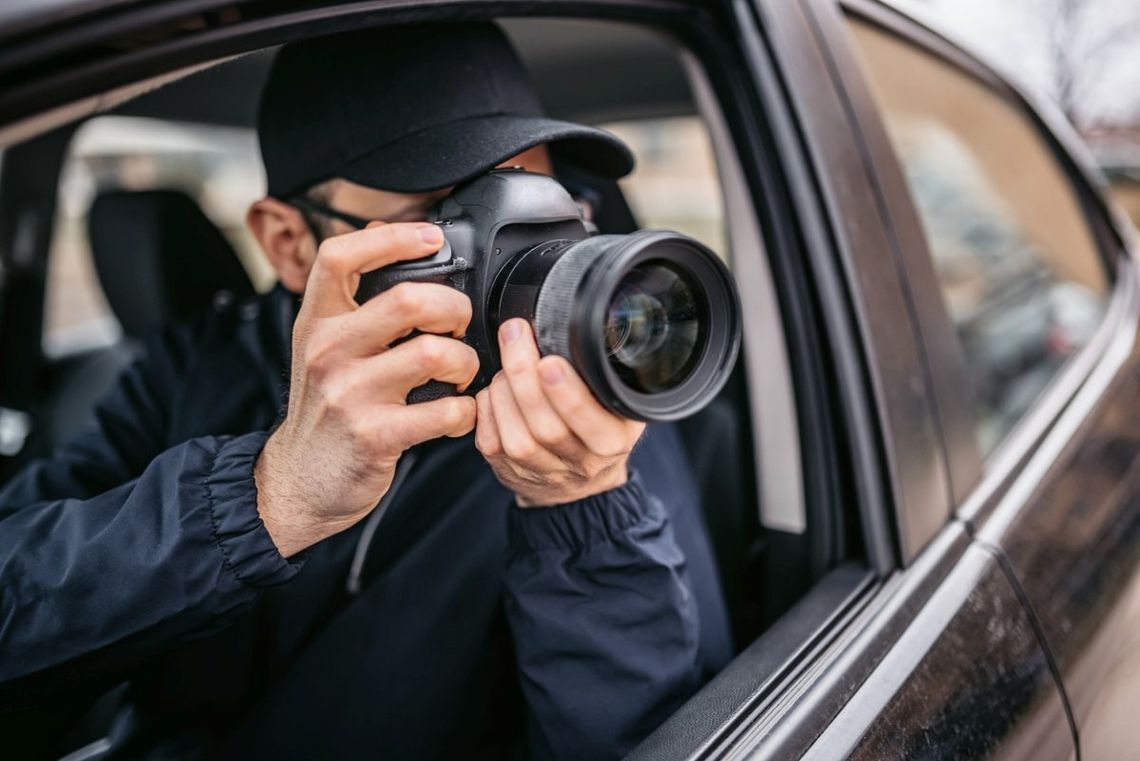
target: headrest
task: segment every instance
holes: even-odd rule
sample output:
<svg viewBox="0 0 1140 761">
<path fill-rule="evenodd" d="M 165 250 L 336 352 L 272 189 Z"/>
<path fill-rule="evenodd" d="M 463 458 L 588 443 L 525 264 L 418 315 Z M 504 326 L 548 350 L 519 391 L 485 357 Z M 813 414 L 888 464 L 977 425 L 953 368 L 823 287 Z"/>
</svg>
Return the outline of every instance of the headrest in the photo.
<svg viewBox="0 0 1140 761">
<path fill-rule="evenodd" d="M 227 291 L 236 299 L 255 293 L 253 287 L 234 250 L 191 198 L 180 192 L 169 190 L 148 191 L 109 191 L 97 196 L 89 212 L 88 231 L 95 268 L 110 306 L 128 336 L 137 337 L 157 331 L 170 322 L 192 317 L 211 306 L 218 291 Z"/>
</svg>

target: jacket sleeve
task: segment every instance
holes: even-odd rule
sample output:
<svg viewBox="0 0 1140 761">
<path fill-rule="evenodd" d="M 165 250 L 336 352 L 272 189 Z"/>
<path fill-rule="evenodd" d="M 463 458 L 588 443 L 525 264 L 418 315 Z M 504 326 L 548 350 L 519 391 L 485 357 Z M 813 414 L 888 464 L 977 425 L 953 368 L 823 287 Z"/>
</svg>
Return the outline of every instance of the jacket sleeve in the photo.
<svg viewBox="0 0 1140 761">
<path fill-rule="evenodd" d="M 625 486 L 575 503 L 545 508 L 511 508 L 509 523 L 510 550 L 506 576 L 506 606 L 528 709 L 528 740 L 530 756 L 536 759 L 620 759 L 662 722 L 700 686 L 698 619 L 683 555 L 675 541 L 666 512 L 660 501 L 647 493 L 634 473 Z"/>
<path fill-rule="evenodd" d="M 146 360 L 132 367 L 97 412 L 97 424 L 49 458 L 32 463 L 0 491 L 0 708 L 32 704 L 58 690 L 106 679 L 121 679 L 127 670 L 167 647 L 220 628 L 233 612 L 255 601 L 260 588 L 289 580 L 298 568 L 279 555 L 257 514 L 253 464 L 266 439 L 264 432 L 231 438 L 203 437 L 164 450 L 170 399 L 178 385 L 180 358 L 176 334 L 151 347 Z"/>
</svg>

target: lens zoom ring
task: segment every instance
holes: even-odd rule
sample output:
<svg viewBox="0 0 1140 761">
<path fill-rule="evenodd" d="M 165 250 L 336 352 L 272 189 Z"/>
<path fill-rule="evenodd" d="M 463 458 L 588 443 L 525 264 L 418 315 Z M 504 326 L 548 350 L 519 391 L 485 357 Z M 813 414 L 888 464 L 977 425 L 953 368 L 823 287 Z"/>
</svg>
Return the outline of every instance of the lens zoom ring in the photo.
<svg viewBox="0 0 1140 761">
<path fill-rule="evenodd" d="M 572 359 L 571 337 L 575 303 L 581 283 L 589 270 L 609 242 L 618 236 L 596 236 L 577 243 L 566 250 L 550 270 L 542 286 L 536 302 L 534 326 L 538 345 L 542 355 L 555 354 Z"/>
</svg>

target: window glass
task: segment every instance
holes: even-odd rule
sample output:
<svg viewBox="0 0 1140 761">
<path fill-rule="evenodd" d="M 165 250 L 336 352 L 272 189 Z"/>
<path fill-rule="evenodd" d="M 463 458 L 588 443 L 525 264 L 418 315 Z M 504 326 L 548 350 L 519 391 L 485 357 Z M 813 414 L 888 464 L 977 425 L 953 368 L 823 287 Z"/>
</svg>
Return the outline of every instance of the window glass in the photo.
<svg viewBox="0 0 1140 761">
<path fill-rule="evenodd" d="M 263 193 L 264 181 L 254 134 L 248 130 L 129 117 L 107 116 L 92 119 L 75 134 L 61 176 L 57 216 L 49 258 L 44 318 L 43 347 L 48 356 L 59 356 L 112 343 L 120 336 L 118 323 L 105 300 L 94 269 L 87 234 L 87 213 L 96 194 L 110 190 L 178 189 L 190 195 L 233 244 L 257 287 L 269 287 L 273 276 L 243 222 L 247 206 Z"/>
<path fill-rule="evenodd" d="M 1068 356 L 1086 344 L 1103 316 L 1109 287 L 1102 258 L 1075 191 L 1040 134 L 1022 113 L 972 77 L 896 37 L 862 22 L 851 22 L 895 148 L 901 160 L 972 379 L 980 445 L 987 455 L 1029 408 Z"/>
<path fill-rule="evenodd" d="M 637 158 L 636 169 L 619 183 L 639 225 L 645 228 L 665 228 L 682 232 L 700 241 L 724 258 L 727 252 L 722 197 L 713 153 L 707 129 L 697 115 L 665 118 L 643 119 L 609 123 L 602 126 L 618 136 L 630 146 Z"/>
</svg>

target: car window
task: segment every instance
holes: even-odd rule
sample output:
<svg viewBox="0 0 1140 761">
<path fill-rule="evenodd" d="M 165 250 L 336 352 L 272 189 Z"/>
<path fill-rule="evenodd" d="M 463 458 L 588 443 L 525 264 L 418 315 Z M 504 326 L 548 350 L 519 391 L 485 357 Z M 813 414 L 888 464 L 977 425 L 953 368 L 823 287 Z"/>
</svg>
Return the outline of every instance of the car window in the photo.
<svg viewBox="0 0 1140 761">
<path fill-rule="evenodd" d="M 921 220 L 948 311 L 955 325 L 973 383 L 977 434 L 982 451 L 988 455 L 1025 413 L 1068 357 L 1086 344 L 1103 317 L 1110 287 L 1102 258 L 1076 192 L 1045 140 L 1022 111 L 958 68 L 874 26 L 851 19 L 851 25 Z"/>
<path fill-rule="evenodd" d="M 727 258 L 723 203 L 715 162 L 708 131 L 698 116 L 679 116 L 666 118 L 641 119 L 607 123 L 601 126 L 622 138 L 637 156 L 637 165 L 632 173 L 619 182 L 638 224 L 646 228 L 665 228 L 680 231 L 702 242 L 723 258 Z"/>
<path fill-rule="evenodd" d="M 44 311 L 43 346 L 47 356 L 57 357 L 112 343 L 120 336 L 119 326 L 104 297 L 92 261 L 87 232 L 87 212 L 97 194 L 112 190 L 177 189 L 190 195 L 233 244 L 256 285 L 266 288 L 273 278 L 243 222 L 246 207 L 263 192 L 263 171 L 257 158 L 256 140 L 251 130 L 124 116 L 102 116 L 85 123 L 74 136 L 61 174 L 56 219 L 49 258 Z"/>
</svg>

